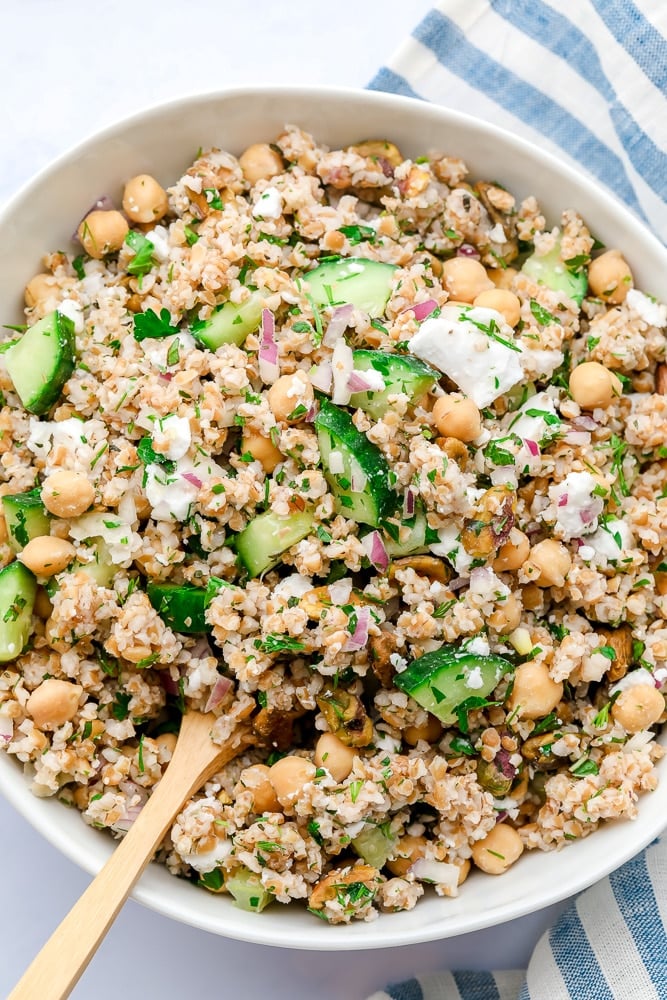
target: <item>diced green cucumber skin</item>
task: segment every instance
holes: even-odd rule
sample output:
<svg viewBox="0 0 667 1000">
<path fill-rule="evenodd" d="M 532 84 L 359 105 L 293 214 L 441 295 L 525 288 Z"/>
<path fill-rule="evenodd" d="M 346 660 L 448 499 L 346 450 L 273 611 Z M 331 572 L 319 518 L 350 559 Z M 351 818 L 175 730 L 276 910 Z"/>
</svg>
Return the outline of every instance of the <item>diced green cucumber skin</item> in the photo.
<svg viewBox="0 0 667 1000">
<path fill-rule="evenodd" d="M 211 630 L 204 615 L 212 599 L 225 583 L 212 577 L 207 587 L 203 588 L 188 584 L 173 584 L 157 582 L 150 582 L 147 586 L 147 595 L 152 605 L 166 624 L 180 634 L 201 634 Z"/>
<path fill-rule="evenodd" d="M 16 553 L 20 552 L 31 539 L 50 534 L 50 517 L 41 500 L 41 491 L 37 488 L 22 494 L 7 495 L 2 498 L 3 511 L 8 531 L 8 543 L 11 549 Z"/>
<path fill-rule="evenodd" d="M 10 662 L 18 657 L 30 639 L 31 621 L 37 586 L 35 576 L 21 563 L 16 561 L 0 570 L 0 663 Z"/>
<path fill-rule="evenodd" d="M 225 879 L 225 885 L 234 898 L 236 906 L 247 912 L 259 913 L 274 900 L 274 896 L 264 888 L 259 875 L 244 867 L 236 870 Z"/>
<path fill-rule="evenodd" d="M 355 851 L 367 864 L 371 865 L 379 870 L 384 866 L 393 853 L 396 845 L 396 839 L 386 834 L 380 826 L 366 825 L 359 835 L 351 841 L 351 845 Z"/>
<path fill-rule="evenodd" d="M 560 242 L 557 242 L 553 249 L 546 255 L 539 257 L 535 254 L 530 255 L 523 264 L 522 271 L 538 282 L 556 292 L 562 292 L 580 306 L 587 292 L 588 282 L 586 270 L 576 272 L 569 270 L 560 258 Z"/>
<path fill-rule="evenodd" d="M 401 536 L 398 541 L 392 538 L 385 530 L 383 539 L 386 550 L 391 559 L 417 553 L 424 553 L 429 551 L 426 541 L 427 521 L 423 510 L 419 508 L 414 518 L 414 523 L 405 536 Z"/>
<path fill-rule="evenodd" d="M 258 291 L 253 291 L 248 299 L 239 305 L 230 301 L 226 302 L 215 311 L 203 328 L 192 331 L 194 338 L 213 351 L 225 344 L 241 346 L 249 334 L 255 332 L 260 325 L 262 310 L 264 306 L 264 295 Z"/>
<path fill-rule="evenodd" d="M 307 291 L 317 306 L 351 304 L 375 319 L 382 315 L 390 295 L 393 275 L 396 269 L 396 265 L 364 258 L 350 257 L 322 263 L 306 273 L 303 280 L 307 283 Z"/>
<path fill-rule="evenodd" d="M 374 369 L 382 375 L 386 388 L 380 391 L 368 391 L 353 393 L 350 400 L 349 406 L 355 409 L 359 408 L 367 412 L 376 420 L 382 418 L 390 407 L 389 396 L 401 393 L 407 394 L 412 405 L 418 403 L 440 378 L 441 374 L 419 359 L 413 356 L 387 354 L 381 351 L 357 350 L 353 352 L 353 368 L 360 371 Z"/>
<path fill-rule="evenodd" d="M 249 575 L 253 577 L 260 575 L 279 563 L 284 552 L 310 534 L 314 521 L 314 515 L 309 511 L 298 512 L 285 516 L 278 515 L 270 510 L 250 521 L 246 528 L 236 536 L 235 543 L 236 550 Z"/>
<path fill-rule="evenodd" d="M 395 676 L 394 683 L 401 690 L 408 694 L 422 707 L 435 716 L 445 725 L 451 725 L 457 721 L 456 709 L 470 697 L 488 698 L 503 676 L 513 671 L 513 666 L 508 660 L 496 655 L 483 656 L 462 650 L 453 650 L 449 647 L 443 647 L 413 660 L 403 672 Z M 483 683 L 475 688 L 466 683 L 469 672 L 478 668 Z"/>
<path fill-rule="evenodd" d="M 390 486 L 390 468 L 380 449 L 355 427 L 350 414 L 324 399 L 315 420 L 321 458 L 327 480 L 335 497 L 338 511 L 350 520 L 377 527 L 383 518 L 390 516 L 395 511 L 397 496 Z M 342 455 L 343 472 L 339 474 L 331 473 L 329 463 L 332 450 Z M 355 473 L 366 478 L 363 490 L 353 491 L 344 484 L 352 482 Z"/>
<path fill-rule="evenodd" d="M 70 318 L 55 310 L 29 328 L 18 342 L 4 355 L 7 369 L 15 389 L 24 407 L 28 412 L 38 415 L 46 413 L 59 399 L 64 386 L 74 370 L 75 358 L 74 324 Z"/>
</svg>

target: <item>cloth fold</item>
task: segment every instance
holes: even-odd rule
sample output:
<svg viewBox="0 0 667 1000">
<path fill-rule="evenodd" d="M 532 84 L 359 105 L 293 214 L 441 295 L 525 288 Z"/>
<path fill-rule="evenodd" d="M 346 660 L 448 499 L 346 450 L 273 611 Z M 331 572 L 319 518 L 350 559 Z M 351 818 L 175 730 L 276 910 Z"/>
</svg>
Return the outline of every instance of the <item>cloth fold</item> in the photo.
<svg viewBox="0 0 667 1000">
<path fill-rule="evenodd" d="M 369 86 L 427 100 L 465 111 L 501 126 L 556 154 L 604 185 L 667 243 L 667 3 L 663 0 L 444 0 L 432 9 Z M 667 837 L 663 837 L 627 864 L 578 896 L 537 944 L 527 971 L 479 972 L 444 972 L 388 987 L 368 1000 L 667 1000 Z"/>
</svg>

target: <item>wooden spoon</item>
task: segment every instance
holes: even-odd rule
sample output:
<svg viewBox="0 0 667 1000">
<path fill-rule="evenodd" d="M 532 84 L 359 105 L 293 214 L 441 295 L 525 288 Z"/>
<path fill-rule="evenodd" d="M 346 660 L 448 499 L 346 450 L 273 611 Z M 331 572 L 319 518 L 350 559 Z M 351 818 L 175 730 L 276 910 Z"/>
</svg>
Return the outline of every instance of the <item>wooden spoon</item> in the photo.
<svg viewBox="0 0 667 1000">
<path fill-rule="evenodd" d="M 148 864 L 182 805 L 203 783 L 250 744 L 252 737 L 249 725 L 239 726 L 224 745 L 213 744 L 210 734 L 215 715 L 188 711 L 183 717 L 180 731 L 172 759 L 162 778 L 127 834 L 101 870 L 40 951 L 10 995 L 8 1000 L 61 1000 L 68 997 L 92 958 L 136 882 Z"/>
</svg>

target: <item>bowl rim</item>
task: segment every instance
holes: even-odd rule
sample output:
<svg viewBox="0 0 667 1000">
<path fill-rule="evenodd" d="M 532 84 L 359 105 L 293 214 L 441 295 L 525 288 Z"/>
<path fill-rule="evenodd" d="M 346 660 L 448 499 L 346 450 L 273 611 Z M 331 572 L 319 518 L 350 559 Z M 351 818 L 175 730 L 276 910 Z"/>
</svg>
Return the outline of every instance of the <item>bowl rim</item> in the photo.
<svg viewBox="0 0 667 1000">
<path fill-rule="evenodd" d="M 667 821 L 658 811 L 655 816 L 641 818 L 641 837 L 631 839 L 628 845 L 602 857 L 593 872 L 574 865 L 556 884 L 542 885 L 538 903 L 531 894 L 490 908 L 481 905 L 478 913 L 462 913 L 453 927 L 439 921 L 393 930 L 382 919 L 380 931 L 371 923 L 321 927 L 316 920 L 307 937 L 283 912 L 277 920 L 233 910 L 222 922 L 210 917 L 205 906 L 188 906 L 183 910 L 182 889 L 192 890 L 190 885 L 169 875 L 161 866 L 150 865 L 130 895 L 139 903 L 183 923 L 230 938 L 269 946 L 308 950 L 360 950 L 411 945 L 464 934 L 500 924 L 557 903 L 592 884 L 629 860 L 661 833 Z M 227 88 L 190 94 L 148 105 L 129 115 L 122 116 L 66 149 L 20 186 L 0 207 L 0 229 L 35 187 L 40 187 L 88 150 L 115 138 L 154 115 L 172 115 L 195 106 L 214 105 L 240 99 L 250 101 L 269 97 L 276 102 L 304 98 L 333 99 L 406 111 L 419 109 L 428 117 L 463 127 L 472 134 L 496 139 L 515 154 L 527 154 L 532 161 L 556 172 L 566 185 L 573 184 L 597 202 L 605 202 L 607 211 L 640 237 L 650 253 L 663 260 L 667 272 L 667 249 L 616 196 L 557 156 L 496 125 L 460 111 L 402 95 L 350 87 L 283 85 Z M 15 809 L 49 842 L 65 856 L 91 874 L 96 875 L 114 848 L 114 841 L 105 836 L 84 844 L 68 837 L 65 824 L 44 822 L 50 808 L 65 809 L 56 799 L 41 800 L 31 794 L 18 762 L 0 753 L 0 791 Z M 166 878 L 180 891 L 163 893 Z M 628 829 L 628 820 L 604 824 Z M 659 738 L 667 744 L 667 726 Z M 667 795 L 667 782 L 661 785 Z"/>
</svg>

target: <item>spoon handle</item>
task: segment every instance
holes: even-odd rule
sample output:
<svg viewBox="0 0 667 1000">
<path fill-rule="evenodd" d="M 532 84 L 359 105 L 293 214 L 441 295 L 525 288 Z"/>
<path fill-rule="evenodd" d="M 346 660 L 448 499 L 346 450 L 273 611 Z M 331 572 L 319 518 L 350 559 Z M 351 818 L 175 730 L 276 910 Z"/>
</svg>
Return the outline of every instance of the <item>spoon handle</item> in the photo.
<svg viewBox="0 0 667 1000">
<path fill-rule="evenodd" d="M 8 1000 L 63 1000 L 69 996 L 143 871 L 167 832 L 175 815 L 186 800 L 209 776 L 237 754 L 240 747 L 226 749 L 218 747 L 214 760 L 196 762 L 185 753 L 179 755 L 177 746 L 174 756 L 165 773 L 129 831 L 103 867 L 42 948 L 11 993 Z"/>
</svg>

